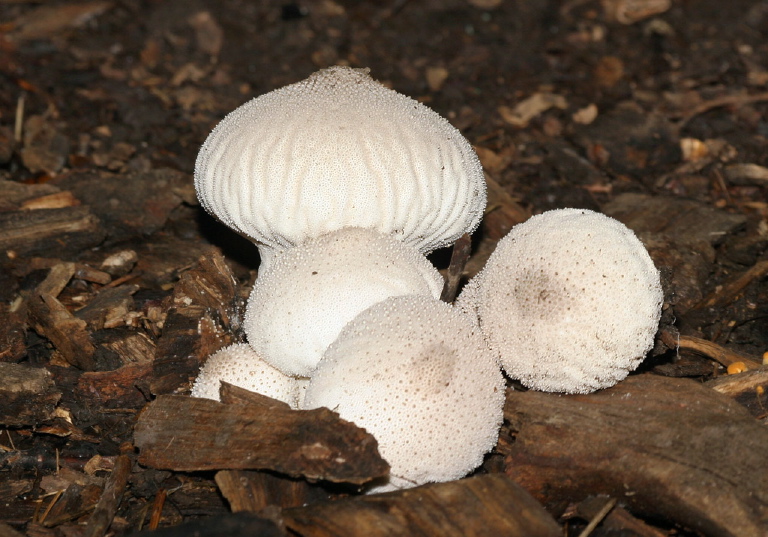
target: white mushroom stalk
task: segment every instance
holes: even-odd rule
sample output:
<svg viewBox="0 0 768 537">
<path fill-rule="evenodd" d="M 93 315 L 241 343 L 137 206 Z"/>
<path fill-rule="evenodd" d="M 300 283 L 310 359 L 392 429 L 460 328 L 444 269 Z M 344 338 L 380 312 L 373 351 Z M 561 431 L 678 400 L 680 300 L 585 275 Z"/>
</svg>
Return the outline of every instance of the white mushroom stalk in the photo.
<svg viewBox="0 0 768 537">
<path fill-rule="evenodd" d="M 616 220 L 592 211 L 577 209 L 562 209 L 542 213 L 515 227 L 498 244 L 483 270 L 468 283 L 467 291 L 460 294 L 457 304 L 461 310 L 477 314 L 483 332 L 507 373 L 528 387 L 539 390 L 572 393 L 587 393 L 612 386 L 624 378 L 639 365 L 653 344 L 660 318 L 663 296 L 659 273 L 645 248 L 631 230 Z"/>
<path fill-rule="evenodd" d="M 391 237 L 367 229 L 345 228 L 311 240 L 275 256 L 270 264 L 259 273 L 247 305 L 244 326 L 248 342 L 268 362 L 285 373 L 294 376 L 309 376 L 324 352 L 346 323 L 368 307 L 389 297 L 412 294 L 439 298 L 444 279 L 430 262 L 414 248 Z"/>
<path fill-rule="evenodd" d="M 324 406 L 337 411 L 341 417 L 371 432 L 378 441 L 380 452 L 391 466 L 390 481 L 372 491 L 378 492 L 461 478 L 481 464 L 484 456 L 496 444 L 501 423 L 505 384 L 499 366 L 470 320 L 447 304 L 429 296 L 402 296 L 388 299 L 367 309 L 346 326 L 324 354 L 311 378 L 302 407 L 309 409 Z"/>
<path fill-rule="evenodd" d="M 237 343 L 221 349 L 209 357 L 203 366 L 191 390 L 191 396 L 196 397 L 220 400 L 220 389 L 221 381 L 279 400 L 288 404 L 293 408 L 297 408 L 300 399 L 303 395 L 305 380 L 294 378 L 284 374 L 268 364 L 246 343 Z"/>
<path fill-rule="evenodd" d="M 316 72 L 307 79 L 253 99 L 226 116 L 207 138 L 196 159 L 195 185 L 202 206 L 228 226 L 253 240 L 268 263 L 274 253 L 347 226 L 369 228 L 394 236 L 424 253 L 450 244 L 463 234 L 476 229 L 486 204 L 485 182 L 479 159 L 463 135 L 431 109 L 374 81 L 365 69 L 334 67 Z"/>
</svg>

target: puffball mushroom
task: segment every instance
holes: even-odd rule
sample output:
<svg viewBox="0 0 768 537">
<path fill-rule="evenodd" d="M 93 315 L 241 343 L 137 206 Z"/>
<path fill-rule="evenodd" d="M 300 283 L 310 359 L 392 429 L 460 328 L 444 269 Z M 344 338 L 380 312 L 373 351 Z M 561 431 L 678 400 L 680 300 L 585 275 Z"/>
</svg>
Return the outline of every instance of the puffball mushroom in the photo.
<svg viewBox="0 0 768 537">
<path fill-rule="evenodd" d="M 392 237 L 368 229 L 344 228 L 313 239 L 276 255 L 268 266 L 260 271 L 246 307 L 244 329 L 248 342 L 266 361 L 287 374 L 297 376 L 309 376 L 327 347 L 337 336 L 345 324 L 368 307 L 391 296 L 418 294 L 439 298 L 443 285 L 443 278 L 432 264 L 414 248 Z"/>
<path fill-rule="evenodd" d="M 380 452 L 391 466 L 390 482 L 377 488 L 377 492 L 460 478 L 480 465 L 484 455 L 495 446 L 502 417 L 505 383 L 498 364 L 470 320 L 447 304 L 429 296 L 401 296 L 387 299 L 367 309 L 346 325 L 324 354 L 310 380 L 302 408 L 328 407 L 373 434 L 378 442 Z"/>
<path fill-rule="evenodd" d="M 301 380 L 286 375 L 268 364 L 246 343 L 237 343 L 221 349 L 210 356 L 203 366 L 191 390 L 191 396 L 196 397 L 220 400 L 219 390 L 221 381 L 285 402 L 295 409 L 298 405 Z"/>
<path fill-rule="evenodd" d="M 617 220 L 593 211 L 578 209 L 561 209 L 542 213 L 515 227 L 501 240 L 482 271 L 469 282 L 466 294 L 462 292 L 457 302 L 460 309 L 477 313 L 482 331 L 508 374 L 530 388 L 546 391 L 573 393 L 587 393 L 616 384 L 637 367 L 653 344 L 660 318 L 663 296 L 659 273 L 645 248 L 632 231 Z"/>
<path fill-rule="evenodd" d="M 372 228 L 384 234 L 391 234 L 424 253 L 449 244 L 478 226 L 486 203 L 485 181 L 478 157 L 461 133 L 431 109 L 372 80 L 367 69 L 333 67 L 316 72 L 305 80 L 259 96 L 233 111 L 211 132 L 199 152 L 195 167 L 195 186 L 202 206 L 225 224 L 254 241 L 267 264 L 273 253 L 344 227 Z"/>
</svg>

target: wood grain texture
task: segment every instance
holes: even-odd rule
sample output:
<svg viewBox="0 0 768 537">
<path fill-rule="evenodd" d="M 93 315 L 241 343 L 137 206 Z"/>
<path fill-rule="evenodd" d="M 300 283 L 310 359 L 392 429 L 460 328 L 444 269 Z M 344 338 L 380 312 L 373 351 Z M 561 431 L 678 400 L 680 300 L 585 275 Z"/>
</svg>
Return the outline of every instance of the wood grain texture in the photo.
<svg viewBox="0 0 768 537">
<path fill-rule="evenodd" d="M 325 408 L 308 411 L 295 411 L 280 405 L 268 408 L 260 405 L 242 404 L 224 404 L 211 400 L 180 396 L 165 395 L 148 404 L 139 416 L 134 435 L 135 444 L 140 450 L 140 463 L 154 468 L 187 471 L 225 469 L 267 469 L 293 476 L 359 484 L 387 475 L 389 468 L 378 452 L 377 443 L 373 436 Z"/>
<path fill-rule="evenodd" d="M 768 458 L 764 449 L 768 442 L 768 430 L 736 402 L 691 380 L 667 378 L 646 374 L 631 377 L 613 388 L 589 395 L 567 396 L 534 392 L 509 391 L 504 414 L 515 437 L 513 442 L 502 442 L 499 448 L 506 456 L 506 473 L 554 511 L 590 494 L 606 494 L 616 497 L 633 512 L 647 516 L 664 518 L 712 537 L 736 537 L 768 535 Z"/>
</svg>

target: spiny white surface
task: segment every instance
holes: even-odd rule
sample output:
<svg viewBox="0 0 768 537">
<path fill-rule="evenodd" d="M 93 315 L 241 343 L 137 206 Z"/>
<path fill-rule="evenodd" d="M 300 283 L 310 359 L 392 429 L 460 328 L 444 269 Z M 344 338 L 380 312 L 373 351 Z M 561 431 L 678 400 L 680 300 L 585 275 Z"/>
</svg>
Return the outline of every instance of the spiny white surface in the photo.
<svg viewBox="0 0 768 537">
<path fill-rule="evenodd" d="M 202 206 L 230 227 L 251 238 L 263 247 L 281 250 L 320 235 L 348 226 L 372 228 L 395 236 L 425 253 L 452 243 L 464 233 L 476 229 L 486 204 L 485 180 L 478 157 L 461 133 L 431 109 L 374 81 L 365 69 L 333 67 L 316 72 L 306 79 L 255 98 L 227 115 L 210 134 L 196 157 L 195 186 Z"/>
<path fill-rule="evenodd" d="M 325 353 L 310 381 L 303 404 L 304 408 L 328 407 L 373 434 L 379 444 L 379 451 L 391 467 L 389 483 L 376 489 L 377 492 L 460 478 L 480 465 L 484 455 L 496 444 L 502 417 L 505 384 L 498 363 L 468 318 L 440 300 L 422 296 L 403 296 L 388 299 L 367 309 L 346 326 Z"/>
<path fill-rule="evenodd" d="M 327 347 L 337 336 L 345 324 L 371 305 L 392 296 L 419 294 L 439 298 L 443 284 L 443 278 L 430 262 L 414 248 L 391 237 L 367 229 L 345 228 L 314 239 L 274 256 L 269 264 L 258 276 L 246 307 L 244 327 L 248 342 L 268 362 L 288 375 L 309 376 Z"/>
<path fill-rule="evenodd" d="M 213 399 L 219 401 L 220 382 L 224 381 L 231 384 L 287 403 L 293 408 L 297 408 L 299 393 L 299 381 L 282 373 L 262 360 L 260 356 L 246 343 L 237 343 L 221 349 L 209 357 L 201 369 L 199 374 L 193 385 L 190 396 Z"/>
<path fill-rule="evenodd" d="M 477 310 L 481 328 L 508 374 L 530 388 L 546 391 L 573 393 L 587 393 L 616 384 L 638 366 L 652 346 L 660 319 L 663 296 L 659 273 L 645 248 L 632 231 L 617 220 L 596 212 L 578 209 L 559 209 L 538 215 L 515 227 L 498 244 L 483 270 L 468 285 L 467 296 L 458 298 L 465 311 Z"/>
</svg>

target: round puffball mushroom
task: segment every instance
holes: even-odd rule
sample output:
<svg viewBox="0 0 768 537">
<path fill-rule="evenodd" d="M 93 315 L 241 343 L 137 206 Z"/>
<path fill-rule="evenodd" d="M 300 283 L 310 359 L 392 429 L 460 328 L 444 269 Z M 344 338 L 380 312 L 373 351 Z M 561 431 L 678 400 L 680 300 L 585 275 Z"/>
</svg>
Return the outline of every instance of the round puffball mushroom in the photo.
<svg viewBox="0 0 768 537">
<path fill-rule="evenodd" d="M 224 381 L 239 387 L 279 400 L 288 404 L 293 408 L 297 408 L 299 399 L 300 383 L 298 379 L 288 376 L 266 363 L 247 343 L 237 343 L 221 349 L 210 356 L 201 369 L 199 374 L 193 385 L 190 396 L 195 397 L 213 399 L 219 401 L 220 382 Z"/>
<path fill-rule="evenodd" d="M 226 116 L 207 138 L 198 155 L 195 168 L 195 185 L 201 204 L 209 213 L 258 244 L 263 261 L 268 262 L 275 249 L 283 250 L 317 236 L 346 227 L 372 228 L 395 236 L 425 253 L 449 244 L 478 225 L 486 203 L 485 181 L 478 157 L 461 133 L 431 109 L 372 80 L 367 69 L 333 67 L 316 72 L 305 80 L 267 93 L 246 103 Z"/>
<path fill-rule="evenodd" d="M 391 466 L 389 482 L 372 490 L 377 492 L 460 478 L 480 465 L 484 456 L 496 444 L 502 419 L 505 383 L 498 364 L 469 319 L 444 302 L 425 296 L 402 296 L 388 299 L 369 308 L 344 327 L 338 338 L 328 348 L 310 380 L 302 408 L 328 407 L 373 434 L 378 442 L 380 452 Z"/>
<path fill-rule="evenodd" d="M 652 346 L 660 319 L 663 296 L 659 273 L 643 245 L 630 229 L 616 220 L 596 212 L 578 209 L 559 209 L 538 215 L 515 227 L 498 244 L 483 270 L 470 282 L 466 296 L 459 296 L 459 309 L 477 312 L 482 331 L 508 374 L 526 386 L 537 390 L 571 393 L 587 393 L 614 385 L 638 366 Z"/>
<path fill-rule="evenodd" d="M 246 308 L 244 329 L 248 342 L 268 362 L 288 375 L 309 376 L 327 347 L 337 336 L 345 324 L 368 307 L 391 296 L 418 294 L 439 298 L 444 281 L 435 267 L 414 248 L 394 238 L 367 229 L 345 228 L 308 241 L 275 256 L 269 265 L 259 273 Z"/>
</svg>

